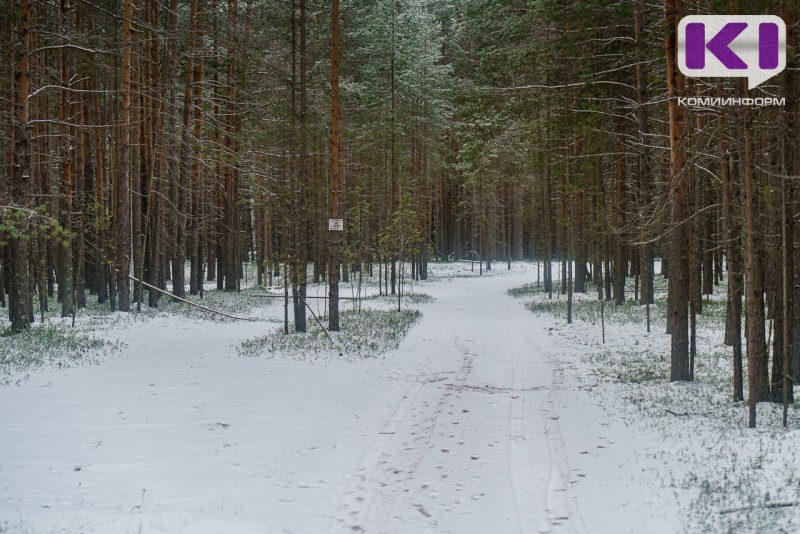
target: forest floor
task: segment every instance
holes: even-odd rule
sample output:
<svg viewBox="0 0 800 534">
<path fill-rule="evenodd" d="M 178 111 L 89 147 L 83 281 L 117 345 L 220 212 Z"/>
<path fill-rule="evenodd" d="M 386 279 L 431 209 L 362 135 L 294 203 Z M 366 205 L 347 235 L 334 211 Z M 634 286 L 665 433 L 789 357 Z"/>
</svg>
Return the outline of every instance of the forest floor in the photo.
<svg viewBox="0 0 800 534">
<path fill-rule="evenodd" d="M 283 308 L 280 299 L 254 298 L 264 289 L 248 289 L 235 296 L 207 291 L 204 305 L 261 320 L 257 322 L 223 320 L 173 303 L 137 314 L 111 314 L 94 307 L 80 314 L 74 331 L 68 321 L 51 316 L 30 334 L 0 339 L 0 533 L 53 533 L 452 533 L 791 532 L 800 529 L 799 421 L 792 407 L 789 431 L 780 428 L 779 407 L 759 405 L 759 430 L 747 429 L 745 405 L 730 402 L 730 349 L 721 345 L 725 297 L 710 298 L 700 323 L 696 383 L 668 383 L 669 339 L 663 332 L 663 287 L 653 311 L 652 334 L 644 330 L 644 307 L 606 305 L 606 344 L 602 344 L 597 295 L 576 296 L 574 324 L 565 324 L 565 296 L 543 294 L 536 288 L 537 264 L 499 265 L 481 277 L 466 263 L 432 264 L 432 276 L 402 299 L 403 315 L 390 311 L 397 301 L 387 297 L 367 299 L 362 314 L 350 312 L 343 318 L 343 331 L 327 339 L 317 326 L 305 335 L 280 335 Z M 324 287 L 312 286 L 309 294 L 322 294 Z"/>
</svg>

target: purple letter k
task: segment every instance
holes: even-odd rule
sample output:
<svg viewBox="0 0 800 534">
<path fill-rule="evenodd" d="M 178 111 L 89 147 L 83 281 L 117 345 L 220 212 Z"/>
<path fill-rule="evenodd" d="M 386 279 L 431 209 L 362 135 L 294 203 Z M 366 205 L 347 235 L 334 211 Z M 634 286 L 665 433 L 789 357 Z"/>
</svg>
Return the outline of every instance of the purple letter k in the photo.
<svg viewBox="0 0 800 534">
<path fill-rule="evenodd" d="M 747 28 L 747 23 L 727 23 L 706 45 L 705 40 L 705 25 L 701 23 L 691 23 L 686 25 L 686 66 L 690 69 L 701 69 L 705 67 L 705 51 L 706 47 L 727 69 L 738 70 L 749 68 L 728 46 Z"/>
</svg>

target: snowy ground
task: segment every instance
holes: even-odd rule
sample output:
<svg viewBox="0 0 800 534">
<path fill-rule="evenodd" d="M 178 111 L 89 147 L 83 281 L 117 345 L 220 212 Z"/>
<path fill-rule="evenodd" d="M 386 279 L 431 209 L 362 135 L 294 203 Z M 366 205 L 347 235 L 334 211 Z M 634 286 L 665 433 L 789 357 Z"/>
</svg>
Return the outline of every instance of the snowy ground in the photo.
<svg viewBox="0 0 800 534">
<path fill-rule="evenodd" d="M 567 326 L 558 314 L 528 311 L 525 303 L 545 301 L 542 294 L 511 298 L 506 291 L 536 280 L 536 265 L 518 263 L 508 272 L 502 264 L 481 278 L 466 264 L 435 265 L 434 279 L 413 288 L 437 299 L 417 306 L 424 315 L 398 347 L 375 358 L 341 358 L 337 354 L 242 356 L 239 344 L 280 327 L 281 303 L 260 301 L 250 313 L 264 322 L 223 322 L 198 314 L 105 315 L 84 319 L 113 350 L 100 363 L 29 371 L 30 377 L 0 388 L 0 533 L 326 533 L 330 532 L 479 534 L 721 531 L 757 521 L 755 531 L 792 531 L 794 508 L 769 508 L 770 517 L 728 510 L 750 502 L 752 488 L 762 498 L 760 479 L 776 490 L 760 504 L 796 499 L 798 484 L 793 468 L 798 450 L 795 432 L 744 430 L 742 406 L 733 406 L 715 419 L 701 413 L 716 394 L 698 368 L 699 385 L 674 386 L 662 379 L 637 380 L 635 355 L 662 359 L 665 335 L 645 335 L 641 324 L 609 323 L 609 345 L 599 344 L 599 325 L 588 315 Z M 727 480 L 740 487 L 719 497 L 709 485 Z"/>
</svg>

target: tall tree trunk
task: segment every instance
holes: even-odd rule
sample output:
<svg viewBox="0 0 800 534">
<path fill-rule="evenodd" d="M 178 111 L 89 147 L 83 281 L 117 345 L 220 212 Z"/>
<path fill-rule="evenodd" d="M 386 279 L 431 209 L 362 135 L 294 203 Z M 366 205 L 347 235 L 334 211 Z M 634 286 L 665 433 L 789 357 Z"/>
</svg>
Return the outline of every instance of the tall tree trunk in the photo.
<svg viewBox="0 0 800 534">
<path fill-rule="evenodd" d="M 798 62 L 797 53 L 798 47 L 796 26 L 800 9 L 797 3 L 785 2 L 782 16 L 787 28 L 787 68 L 781 79 L 783 83 L 781 95 L 787 98 L 786 105 L 781 114 L 785 126 L 781 136 L 784 146 L 783 156 L 785 168 L 783 174 L 788 177 L 800 175 L 800 155 L 797 148 L 800 141 L 800 105 L 794 95 L 798 94 Z M 788 259 L 791 271 L 790 276 L 789 314 L 793 318 L 790 322 L 789 368 L 794 382 L 800 374 L 800 311 L 800 246 L 797 241 L 798 233 L 795 219 L 791 218 L 786 223 L 790 225 L 789 246 L 790 255 Z M 800 203 L 800 189 L 791 178 L 786 185 L 787 202 L 792 210 L 796 211 Z"/>
<path fill-rule="evenodd" d="M 60 84 L 61 85 L 59 110 L 60 128 L 59 152 L 62 184 L 61 213 L 62 226 L 69 236 L 72 232 L 72 228 L 75 174 L 73 142 L 76 138 L 74 125 L 72 123 L 72 104 L 70 94 L 70 59 L 67 46 L 67 42 L 71 33 L 70 7 L 69 0 L 61 0 L 59 12 L 59 30 L 62 34 L 64 47 L 60 49 L 59 60 Z M 67 243 L 59 243 L 57 247 L 58 268 L 60 272 L 60 289 L 63 295 L 61 313 L 62 317 L 71 317 L 75 309 L 74 292 L 73 252 L 72 241 L 68 239 Z"/>
<path fill-rule="evenodd" d="M 143 43 L 149 41 L 149 31 L 136 32 L 135 50 L 132 55 L 131 72 L 132 70 L 131 90 L 133 99 L 131 105 L 131 123 L 133 127 L 133 136 L 131 146 L 131 166 L 130 185 L 131 195 L 130 199 L 131 207 L 131 238 L 132 248 L 131 255 L 133 276 L 138 280 L 133 280 L 132 289 L 132 302 L 136 304 L 136 310 L 140 311 L 143 287 L 140 280 L 143 256 L 141 247 L 142 229 L 142 203 L 143 160 L 145 156 L 144 143 L 146 124 L 144 75 L 143 71 L 147 68 L 143 65 L 142 50 Z M 147 22 L 147 14 L 142 9 L 142 2 L 138 1 L 135 9 L 141 13 L 140 19 Z"/>
<path fill-rule="evenodd" d="M 399 186 L 397 174 L 396 149 L 396 25 L 397 19 L 395 10 L 396 6 L 395 0 L 391 0 L 391 35 L 390 68 L 390 157 L 389 165 L 390 177 L 390 202 L 389 221 L 393 220 L 399 203 Z M 396 268 L 397 254 L 393 253 L 391 259 L 391 295 L 396 294 L 397 275 Z"/>
<path fill-rule="evenodd" d="M 669 98 L 669 130 L 671 165 L 671 177 L 669 182 L 671 210 L 671 231 L 669 260 L 670 274 L 668 290 L 670 331 L 671 335 L 671 381 L 686 381 L 691 379 L 689 355 L 688 309 L 689 299 L 689 279 L 687 249 L 688 233 L 686 224 L 687 208 L 687 176 L 684 168 L 686 156 L 683 134 L 685 122 L 683 107 L 678 104 L 678 98 L 683 95 L 684 79 L 678 70 L 675 56 L 677 25 L 685 11 L 683 0 L 665 0 L 666 34 L 667 81 Z"/>
<path fill-rule="evenodd" d="M 196 56 L 194 61 L 193 88 L 193 101 L 192 105 L 193 113 L 193 154 L 191 174 L 191 192 L 190 196 L 191 212 L 189 228 L 190 294 L 201 294 L 203 285 L 203 238 L 202 234 L 204 224 L 202 216 L 203 189 L 204 187 L 201 173 L 203 117 L 202 109 L 204 64 L 204 32 L 205 0 L 199 0 L 197 10 L 195 25 Z"/>
<path fill-rule="evenodd" d="M 340 115 L 339 104 L 339 0 L 331 0 L 331 102 L 330 157 L 329 213 L 330 219 L 342 219 L 340 201 L 340 143 L 339 120 Z M 342 235 L 342 231 L 329 229 L 328 281 L 329 285 L 329 331 L 339 331 L 339 302 L 338 298 L 339 270 L 338 245 Z"/>
<path fill-rule="evenodd" d="M 238 0 L 228 0 L 228 48 L 227 67 L 228 109 L 225 134 L 226 159 L 227 163 L 225 167 L 225 227 L 224 274 L 225 278 L 224 287 L 225 291 L 234 291 L 238 289 L 240 259 L 238 255 L 239 243 L 238 179 L 236 152 L 236 134 L 237 62 L 236 58 L 238 22 Z"/>
<path fill-rule="evenodd" d="M 191 135 L 192 100 L 195 68 L 194 64 L 197 51 L 195 46 L 198 5 L 202 0 L 191 0 L 188 54 L 188 58 L 186 70 L 186 79 L 183 102 L 179 167 L 178 173 L 173 176 L 172 197 L 172 203 L 176 208 L 174 214 L 174 232 L 175 240 L 172 258 L 172 279 L 173 293 L 176 297 L 185 298 L 185 264 L 186 254 L 187 212 L 191 209 L 189 205 L 190 173 L 189 159 L 192 148 Z"/>
<path fill-rule="evenodd" d="M 116 206 L 117 242 L 116 281 L 118 301 L 118 310 L 126 312 L 130 311 L 130 288 L 131 220 L 130 164 L 131 146 L 131 62 L 132 44 L 131 21 L 132 14 L 131 0 L 123 0 L 123 28 L 122 41 L 123 45 L 122 64 L 122 105 L 119 170 L 117 185 L 117 202 Z"/>
<path fill-rule="evenodd" d="M 735 168 L 732 164 L 730 155 L 724 147 L 724 134 L 726 130 L 725 115 L 720 113 L 720 172 L 722 180 L 723 194 L 723 207 L 727 263 L 728 269 L 728 317 L 726 334 L 733 349 L 733 401 L 739 401 L 744 400 L 743 392 L 742 329 L 741 320 L 743 284 L 741 250 L 741 229 L 734 215 L 735 211 L 734 204 L 735 200 L 732 174 Z M 720 96 L 723 96 L 720 83 Z"/>
<path fill-rule="evenodd" d="M 625 236 L 622 232 L 625 224 L 625 217 L 623 208 L 624 198 L 624 190 L 623 149 L 621 140 L 617 139 L 616 167 L 615 202 L 615 225 L 619 233 L 614 236 L 615 242 L 613 286 L 614 294 L 614 303 L 618 306 L 624 304 L 625 300 L 625 285 L 628 262 L 626 251 L 624 244 Z"/>
<path fill-rule="evenodd" d="M 649 124 L 647 109 L 648 95 L 647 89 L 648 83 L 646 45 L 643 34 L 645 2 L 640 0 L 634 10 L 635 37 L 637 49 L 636 80 L 637 106 L 637 122 L 639 133 L 638 161 L 639 179 L 638 195 L 641 218 L 639 225 L 641 229 L 640 238 L 642 242 L 640 256 L 640 265 L 639 269 L 641 283 L 640 304 L 654 304 L 653 284 L 654 276 L 654 254 L 653 247 L 646 232 L 645 206 L 650 205 L 652 194 L 652 184 L 651 151 L 648 146 Z"/>
<path fill-rule="evenodd" d="M 145 276 L 150 284 L 163 289 L 159 279 L 162 271 L 162 242 L 163 232 L 162 215 L 164 211 L 164 197 L 163 192 L 164 176 L 167 168 L 168 148 L 169 144 L 165 138 L 166 128 L 169 118 L 165 109 L 168 101 L 167 96 L 170 67 L 169 61 L 162 62 L 160 57 L 161 37 L 157 35 L 151 46 L 152 79 L 157 80 L 158 88 L 153 90 L 154 100 L 152 109 L 155 133 L 151 140 L 150 150 L 152 155 L 150 186 L 148 190 L 148 212 L 147 221 L 150 231 L 146 238 L 149 242 L 147 271 Z M 148 305 L 156 308 L 161 295 L 159 291 L 148 290 Z M 158 17 L 157 3 L 152 0 L 151 24 L 157 25 Z M 166 6 L 163 6 L 166 21 L 171 17 Z M 163 44 L 168 51 L 169 36 Z"/>
<path fill-rule="evenodd" d="M 26 208 L 29 203 L 28 193 L 30 188 L 29 120 L 30 47 L 30 0 L 19 0 L 18 4 L 17 23 L 15 44 L 14 101 L 14 151 L 11 178 L 11 198 L 17 208 Z M 20 235 L 9 238 L 10 273 L 9 296 L 9 315 L 12 331 L 19 332 L 30 327 L 31 295 L 28 274 L 30 241 L 27 236 Z"/>
<path fill-rule="evenodd" d="M 749 106 L 745 106 L 742 116 L 742 127 L 744 142 L 742 159 L 745 200 L 744 208 L 745 214 L 745 265 L 746 343 L 748 367 L 749 411 L 749 426 L 753 429 L 756 425 L 756 402 L 769 401 L 768 358 L 765 335 L 765 320 L 762 272 L 759 262 L 761 250 L 758 244 L 760 219 L 757 210 L 756 187 L 753 173 L 750 116 Z M 749 95 L 745 81 L 745 96 Z"/>
<path fill-rule="evenodd" d="M 108 211 L 105 192 L 105 177 L 104 140 L 106 129 L 96 126 L 91 129 L 92 134 L 94 161 L 94 181 L 95 223 L 97 241 L 96 256 L 97 279 L 96 286 L 98 304 L 104 304 L 109 299 L 109 283 L 113 283 L 109 278 L 107 261 L 109 257 L 108 252 Z M 92 78 L 92 109 L 94 121 L 97 125 L 102 124 L 99 86 L 99 67 Z M 89 32 L 93 33 L 95 29 L 92 15 L 90 10 L 89 15 Z"/>
<path fill-rule="evenodd" d="M 305 304 L 307 281 L 307 256 L 309 228 L 308 229 L 307 211 L 304 207 L 308 205 L 308 155 L 307 122 L 308 105 L 307 100 L 307 65 L 306 26 L 307 22 L 306 5 L 306 0 L 300 0 L 299 38 L 300 103 L 299 122 L 299 134 L 300 139 L 297 172 L 298 183 L 295 189 L 294 199 L 296 224 L 294 225 L 295 235 L 293 242 L 294 253 L 293 278 L 293 299 L 295 330 L 301 332 L 306 331 L 306 308 Z M 293 147 L 293 156 L 296 152 L 296 147 Z M 292 90 L 294 96 L 294 84 Z M 294 140 L 294 130 L 292 136 Z"/>
</svg>

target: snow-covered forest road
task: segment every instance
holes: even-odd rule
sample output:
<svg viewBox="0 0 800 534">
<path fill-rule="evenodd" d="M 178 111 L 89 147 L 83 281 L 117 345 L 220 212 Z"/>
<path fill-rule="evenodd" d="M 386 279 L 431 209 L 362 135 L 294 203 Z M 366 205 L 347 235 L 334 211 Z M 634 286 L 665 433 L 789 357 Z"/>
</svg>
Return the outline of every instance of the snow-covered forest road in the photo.
<svg viewBox="0 0 800 534">
<path fill-rule="evenodd" d="M 426 317 L 403 348 L 420 358 L 415 370 L 388 378 L 402 397 L 381 425 L 381 431 L 359 463 L 346 486 L 344 505 L 337 515 L 337 526 L 369 532 L 543 532 L 562 524 L 570 531 L 586 532 L 569 478 L 577 476 L 570 467 L 559 421 L 561 374 L 552 356 L 533 339 L 542 332 L 531 315 L 503 292 L 508 278 L 490 278 L 469 284 L 455 283 L 441 287 L 437 302 L 426 310 Z"/>
<path fill-rule="evenodd" d="M 529 312 L 505 291 L 535 279 L 530 264 L 516 264 L 510 273 L 504 267 L 481 278 L 454 278 L 426 284 L 420 289 L 436 298 L 396 351 L 366 360 L 249 358 L 237 355 L 236 344 L 259 333 L 264 323 L 226 323 L 174 317 L 135 320 L 124 316 L 107 335 L 127 343 L 129 347 L 99 364 L 37 373 L 20 385 L 0 388 L 0 531 L 18 532 L 313 533 L 341 532 L 398 533 L 665 532 L 675 531 L 673 512 L 644 486 L 636 433 L 603 415 L 549 329 L 549 321 Z M 264 318 L 278 314 L 278 303 L 259 311 Z"/>
</svg>

